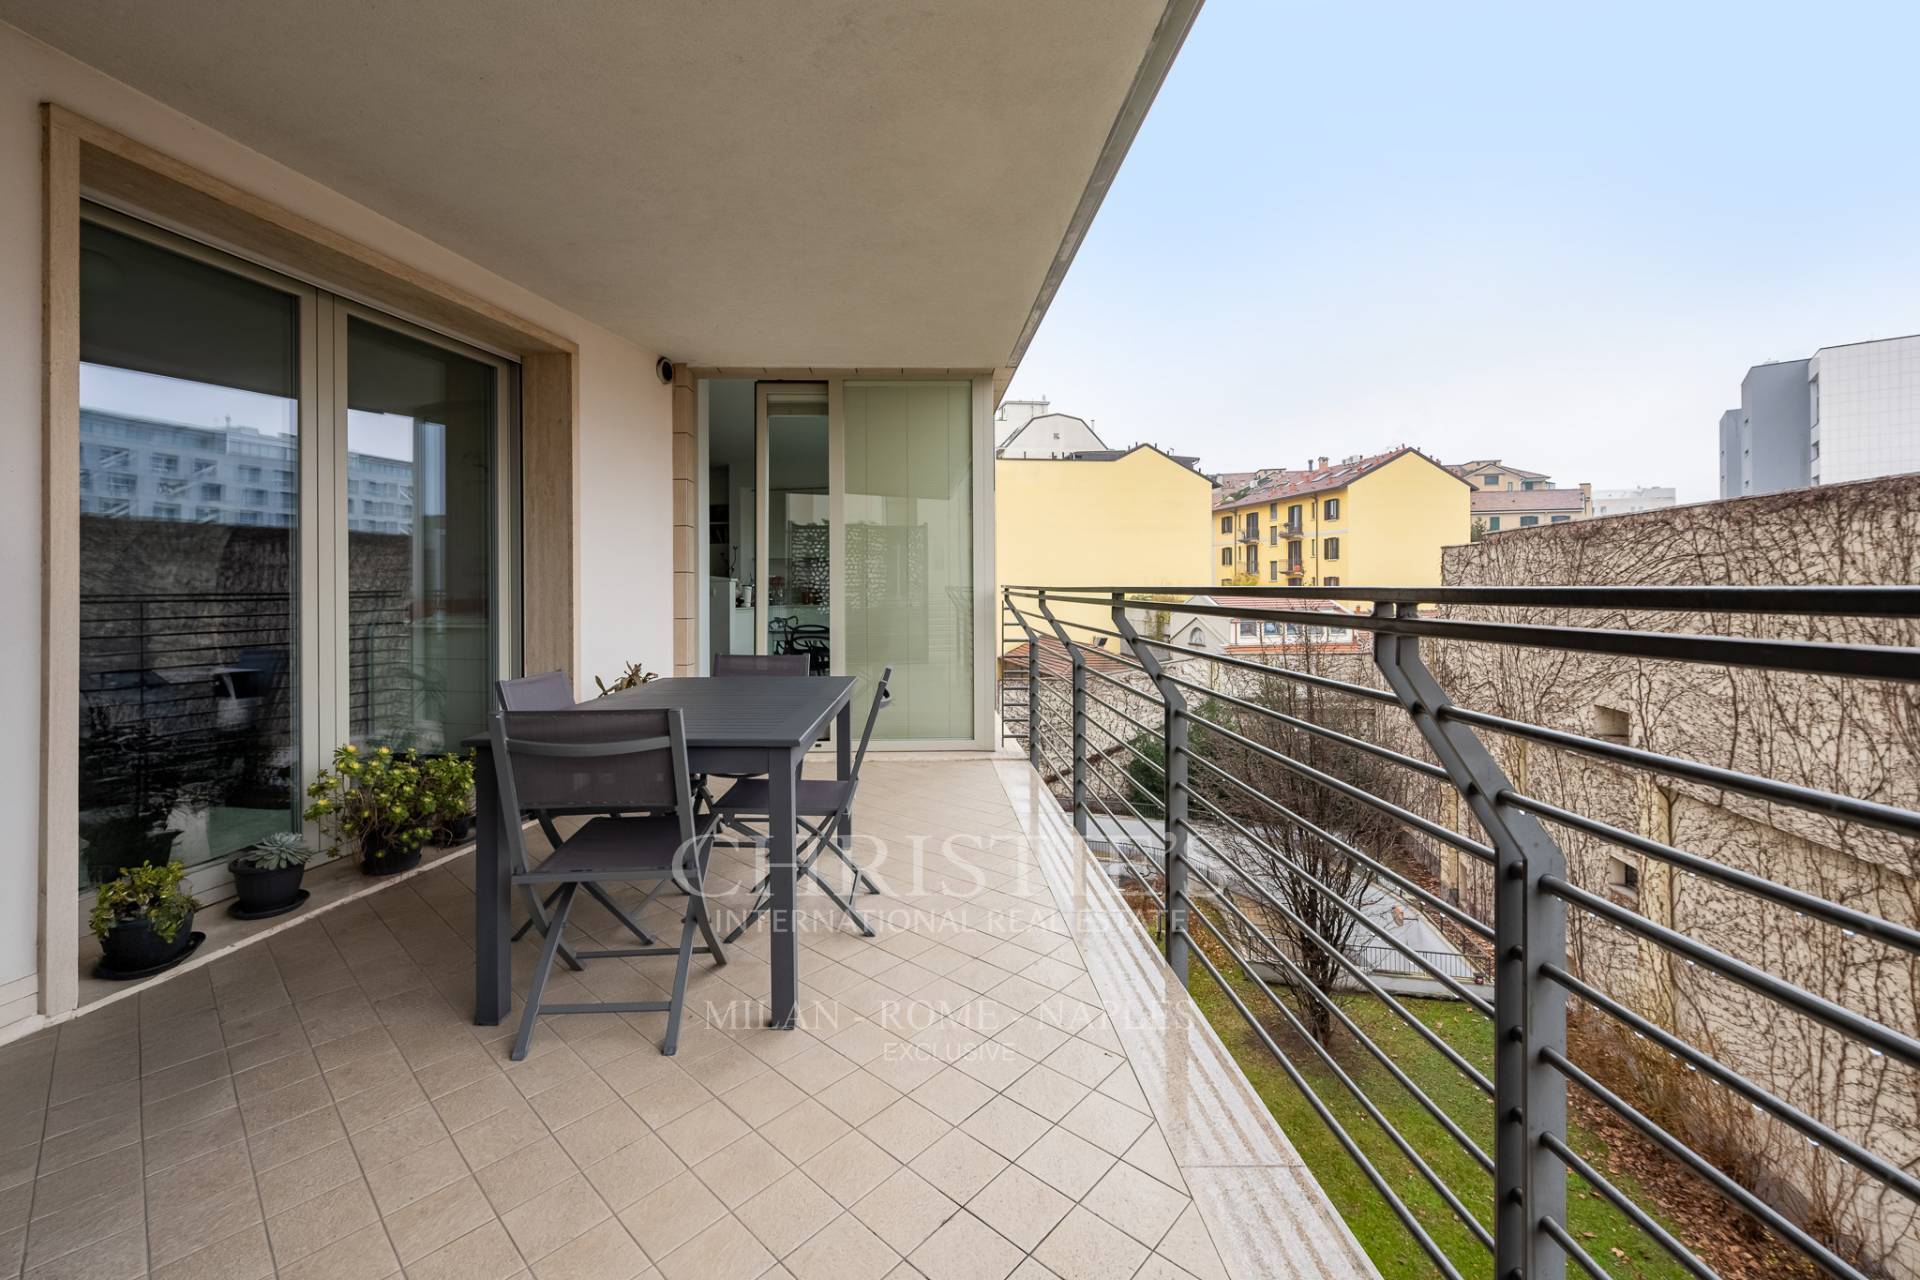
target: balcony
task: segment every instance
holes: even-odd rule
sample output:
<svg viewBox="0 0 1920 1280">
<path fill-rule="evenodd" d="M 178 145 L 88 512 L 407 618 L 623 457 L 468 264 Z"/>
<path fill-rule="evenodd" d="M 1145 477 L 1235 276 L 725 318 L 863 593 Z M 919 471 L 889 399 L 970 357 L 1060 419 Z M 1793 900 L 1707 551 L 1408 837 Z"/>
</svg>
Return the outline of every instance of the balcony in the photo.
<svg viewBox="0 0 1920 1280">
<path fill-rule="evenodd" d="M 1256 545 L 1261 541 L 1258 524 L 1245 524 L 1240 527 L 1237 537 L 1238 541 L 1242 543 Z"/>
<path fill-rule="evenodd" d="M 1042 601 L 1067 622 L 1053 661 L 1007 668 L 1004 726 L 1115 880 L 1185 987 L 1375 1262 L 1453 1277 L 1920 1275 L 1920 1047 L 1914 966 L 1920 943 L 1910 877 L 1920 845 L 1920 748 L 1902 728 L 1920 709 L 1919 588 L 1252 588 L 1281 620 L 1312 625 L 1309 595 L 1374 608 L 1352 624 L 1372 637 L 1371 653 L 1246 660 L 1154 636 L 1144 588 L 1012 588 L 1003 600 L 1009 635 L 1027 635 Z M 1788 747 L 1805 729 L 1840 754 L 1817 761 Z M 1189 603 L 1177 612 L 1230 621 L 1233 609 Z M 1903 887 L 1888 895 L 1866 888 L 1885 873 Z"/>
<path fill-rule="evenodd" d="M 697 969 L 677 1057 L 657 1052 L 664 1014 L 550 1018 L 521 1064 L 506 1059 L 513 1026 L 472 1026 L 472 866 L 467 854 L 205 962 L 0 1051 L 6 1275 L 205 1277 L 643 1276 L 677 1280 L 758 1276 L 1355 1276 L 1368 1263 L 1209 1026 L 1178 987 L 1127 904 L 1023 758 L 970 755 L 870 759 L 858 803 L 860 841 L 886 902 L 863 906 L 880 937 L 861 939 L 820 896 L 807 901 L 802 1030 L 763 1029 L 768 963 L 764 931 L 746 934 L 723 969 Z M 567 982 L 601 999 L 648 998 L 672 960 L 596 961 Z M 759 864 L 747 850 L 714 867 L 732 912 L 744 911 Z M 515 987 L 523 994 L 538 934 L 515 948 Z M 585 930 L 610 942 L 618 926 L 595 908 Z M 641 920 L 663 928 L 678 915 L 656 905 Z"/>
</svg>

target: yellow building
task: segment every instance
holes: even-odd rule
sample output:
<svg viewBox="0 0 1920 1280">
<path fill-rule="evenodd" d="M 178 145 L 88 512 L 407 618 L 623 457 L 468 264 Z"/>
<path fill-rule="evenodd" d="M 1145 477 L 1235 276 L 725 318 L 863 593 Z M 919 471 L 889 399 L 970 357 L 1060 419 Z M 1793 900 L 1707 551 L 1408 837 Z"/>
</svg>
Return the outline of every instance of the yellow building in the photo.
<svg viewBox="0 0 1920 1280">
<path fill-rule="evenodd" d="M 1211 582 L 1206 527 L 1212 492 L 1211 482 L 1191 466 L 1151 446 L 1142 444 L 1129 450 L 1089 450 L 1062 457 L 1000 457 L 995 464 L 995 536 L 998 584 L 1083 586 L 1100 585 L 1191 587 Z M 1097 607 L 1061 605 L 1055 615 L 1112 630 L 1109 610 Z M 1097 642 L 1099 637 L 1075 630 L 1075 639 Z M 1009 646 L 1025 638 L 1008 635 Z"/>
<path fill-rule="evenodd" d="M 1440 584 L 1441 547 L 1470 541 L 1472 490 L 1465 480 L 1413 448 L 1402 448 L 1329 466 L 1326 457 L 1304 470 L 1275 469 L 1223 476 L 1213 498 L 1211 575 L 1218 584 L 1321 586 L 1424 586 Z"/>
</svg>

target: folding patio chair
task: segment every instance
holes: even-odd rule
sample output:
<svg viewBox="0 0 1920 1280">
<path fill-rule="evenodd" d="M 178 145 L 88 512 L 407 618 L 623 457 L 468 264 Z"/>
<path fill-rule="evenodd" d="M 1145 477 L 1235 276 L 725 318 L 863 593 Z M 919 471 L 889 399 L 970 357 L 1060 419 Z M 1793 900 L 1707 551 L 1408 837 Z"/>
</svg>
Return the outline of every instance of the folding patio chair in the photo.
<svg viewBox="0 0 1920 1280">
<path fill-rule="evenodd" d="M 713 821 L 695 816 L 682 717 L 679 708 L 599 710 L 501 711 L 493 715 L 490 732 L 506 835 L 516 869 L 528 866 L 518 814 L 524 811 L 646 813 L 636 816 L 596 816 L 560 842 L 537 868 L 513 870 L 510 880 L 517 886 L 557 885 L 558 893 L 511 1056 L 523 1060 L 540 1014 L 668 1012 L 663 1054 L 675 1053 L 691 955 L 708 954 L 724 965 L 724 949 L 713 928 L 703 888 Z M 581 959 L 675 955 L 678 959 L 669 1000 L 549 1004 L 542 997 L 579 889 L 612 882 L 652 883 L 654 891 L 670 881 L 687 896 L 678 945 L 579 951 Z M 694 946 L 696 930 L 705 938 L 705 946 Z"/>
<path fill-rule="evenodd" d="M 571 710 L 576 706 L 570 681 L 565 673 L 557 670 L 526 677 L 496 681 L 496 691 L 502 711 L 546 711 Z M 517 942 L 532 928 L 538 928 L 545 937 L 549 932 L 549 912 L 561 893 L 557 888 L 543 901 L 531 884 L 521 886 L 530 916 L 511 937 Z M 652 946 L 658 941 L 643 929 L 630 913 L 618 906 L 599 885 L 588 883 L 585 887 L 600 904 L 645 945 Z M 556 848 L 563 842 L 549 810 L 537 809 L 528 813 L 539 825 L 551 848 Z M 527 871 L 523 845 L 514 844 L 510 871 L 517 873 Z M 572 947 L 561 947 L 561 958 L 575 971 L 582 968 Z"/>
<path fill-rule="evenodd" d="M 889 665 L 880 675 L 849 779 L 798 779 L 796 787 L 796 819 L 805 836 L 796 852 L 796 873 L 811 879 L 868 938 L 875 934 L 853 903 L 864 882 L 869 892 L 879 892 L 869 875 L 855 862 L 841 840 L 843 820 L 849 820 L 864 761 L 879 713 L 890 701 L 889 684 L 892 670 Z M 770 817 L 770 780 L 760 777 L 741 780 L 714 804 L 713 813 L 718 821 Z M 845 900 L 827 883 L 815 864 L 830 851 L 853 875 L 851 890 Z M 758 895 L 744 920 L 727 935 L 726 942 L 735 942 L 771 904 L 770 874 L 756 885 Z"/>
<path fill-rule="evenodd" d="M 804 677 L 810 676 L 810 660 L 805 653 L 767 655 L 743 654 L 714 654 L 710 673 L 715 677 L 732 676 Z M 720 846 L 733 848 L 758 846 L 762 838 L 758 832 L 735 820 L 722 818 L 719 825 L 722 830 L 746 837 L 745 841 L 715 838 Z M 698 802 L 711 810 L 713 797 L 707 784 L 710 776 L 734 780 L 754 776 L 749 774 L 718 773 L 710 775 L 697 775 L 694 780 L 695 797 Z"/>
</svg>

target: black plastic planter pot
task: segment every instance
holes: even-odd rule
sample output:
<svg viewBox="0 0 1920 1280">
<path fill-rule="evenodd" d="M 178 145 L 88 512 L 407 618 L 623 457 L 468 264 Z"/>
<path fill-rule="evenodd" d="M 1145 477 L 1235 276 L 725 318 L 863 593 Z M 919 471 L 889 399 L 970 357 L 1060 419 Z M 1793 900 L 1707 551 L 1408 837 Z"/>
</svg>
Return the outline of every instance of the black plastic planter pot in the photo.
<svg viewBox="0 0 1920 1280">
<path fill-rule="evenodd" d="M 192 916 L 190 913 L 170 941 L 161 938 L 144 916 L 117 921 L 102 940 L 103 957 L 95 969 L 96 976 L 114 979 L 128 979 L 144 977 L 164 971 L 183 961 L 204 939 L 205 934 L 192 932 Z"/>
<path fill-rule="evenodd" d="M 447 820 L 440 832 L 440 843 L 448 847 L 460 845 L 472 839 L 475 819 L 473 815 L 464 815 Z"/>
<path fill-rule="evenodd" d="M 365 875 L 378 876 L 397 874 L 418 867 L 422 860 L 422 852 L 418 846 L 404 852 L 368 843 L 362 846 L 361 869 Z"/>
<path fill-rule="evenodd" d="M 308 896 L 301 888 L 304 866 L 275 869 L 263 869 L 249 865 L 242 859 L 236 859 L 228 864 L 234 878 L 236 897 L 228 912 L 233 918 L 247 920 L 268 918 L 296 909 Z"/>
</svg>

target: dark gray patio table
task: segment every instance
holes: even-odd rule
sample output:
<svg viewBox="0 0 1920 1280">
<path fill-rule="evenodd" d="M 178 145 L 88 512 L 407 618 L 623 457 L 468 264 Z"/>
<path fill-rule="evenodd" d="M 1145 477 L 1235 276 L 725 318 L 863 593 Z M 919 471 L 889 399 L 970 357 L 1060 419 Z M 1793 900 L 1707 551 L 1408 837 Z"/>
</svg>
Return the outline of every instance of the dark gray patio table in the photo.
<svg viewBox="0 0 1920 1280">
<path fill-rule="evenodd" d="M 853 677 L 670 677 L 579 705 L 583 708 L 682 708 L 691 770 L 696 773 L 766 774 L 771 782 L 770 864 L 772 904 L 768 914 L 772 937 L 770 1023 L 779 1029 L 793 1026 L 797 999 L 798 942 L 794 926 L 795 890 L 796 781 L 806 754 L 833 721 L 837 778 L 847 779 L 851 772 L 851 696 L 858 680 Z M 476 899 L 474 1023 L 497 1026 L 511 1012 L 510 907 L 508 859 L 504 855 L 502 817 L 486 736 L 462 744 L 476 749 Z"/>
</svg>

